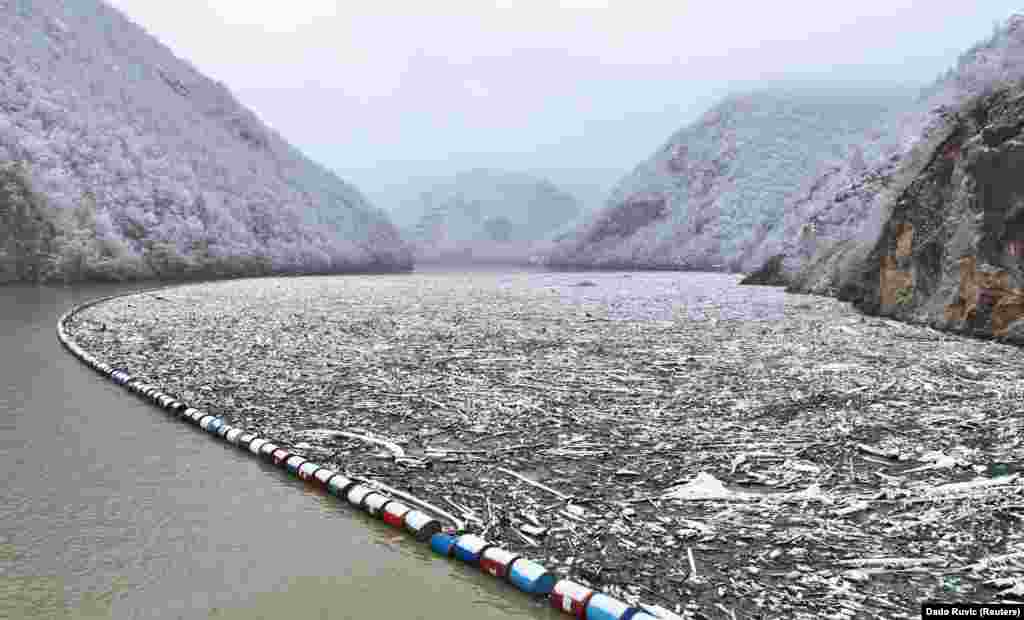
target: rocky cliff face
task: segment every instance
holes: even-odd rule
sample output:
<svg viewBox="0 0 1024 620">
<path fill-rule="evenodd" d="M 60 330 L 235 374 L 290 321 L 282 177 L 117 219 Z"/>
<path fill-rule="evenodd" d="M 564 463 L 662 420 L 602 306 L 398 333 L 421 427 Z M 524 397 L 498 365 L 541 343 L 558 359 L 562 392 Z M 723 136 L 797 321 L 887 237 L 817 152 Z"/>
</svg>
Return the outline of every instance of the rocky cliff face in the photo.
<svg viewBox="0 0 1024 620">
<path fill-rule="evenodd" d="M 1017 85 L 971 101 L 947 116 L 919 171 L 894 197 L 876 242 L 850 242 L 833 253 L 849 255 L 846 266 L 834 274 L 822 269 L 824 259 L 802 273 L 796 288 L 810 291 L 821 287 L 821 280 L 834 284 L 841 299 L 852 301 L 864 311 L 974 335 L 993 336 L 1024 344 L 1024 179 L 1019 172 L 1024 169 L 1024 85 Z"/>
<path fill-rule="evenodd" d="M 412 241 L 417 260 L 425 262 L 437 261 L 527 263 L 536 246 L 552 232 L 578 216 L 581 207 L 577 200 L 548 181 L 531 175 L 491 170 L 479 169 L 458 174 L 450 182 L 437 184 L 421 196 L 422 215 L 407 234 Z"/>
<path fill-rule="evenodd" d="M 805 180 L 800 190 L 786 199 L 782 218 L 751 253 L 751 261 L 743 267 L 749 271 L 772 257 L 779 257 L 773 264 L 778 267 L 775 281 L 793 284 L 795 290 L 819 293 L 835 292 L 839 289 L 838 274 L 848 271 L 853 263 L 864 258 L 860 240 L 876 240 L 894 200 L 915 180 L 932 158 L 934 151 L 948 139 L 953 128 L 950 122 L 951 114 L 977 97 L 990 92 L 998 86 L 1024 77 L 1024 16 L 1017 15 L 1002 23 L 987 40 L 980 42 L 962 54 L 957 65 L 921 92 L 910 107 L 882 118 L 865 140 L 850 148 L 844 160 L 831 164 Z M 764 278 L 754 278 L 750 283 L 761 283 Z"/>
<path fill-rule="evenodd" d="M 739 268 L 751 263 L 751 255 L 782 217 L 785 200 L 807 176 L 820 167 L 822 161 L 840 160 L 849 144 L 857 141 L 888 112 L 911 101 L 907 91 L 861 94 L 763 92 L 729 97 L 694 124 L 677 132 L 649 159 L 619 183 L 604 208 L 558 238 L 543 260 L 548 265 L 558 267 L 707 269 Z"/>
<path fill-rule="evenodd" d="M 115 10 L 100 1 L 0 0 L 0 165 L 0 221 L 11 224 L 0 235 L 0 278 L 25 280 L 158 277 L 411 268 L 411 254 L 384 213 L 370 206 L 357 190 L 303 156 L 234 99 L 225 85 L 209 80 Z"/>
</svg>

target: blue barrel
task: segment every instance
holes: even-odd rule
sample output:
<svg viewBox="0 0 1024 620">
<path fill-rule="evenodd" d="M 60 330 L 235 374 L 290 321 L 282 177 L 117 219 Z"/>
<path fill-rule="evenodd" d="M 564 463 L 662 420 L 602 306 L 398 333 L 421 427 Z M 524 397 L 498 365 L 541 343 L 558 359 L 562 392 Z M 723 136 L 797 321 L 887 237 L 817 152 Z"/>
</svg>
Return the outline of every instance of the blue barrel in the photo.
<svg viewBox="0 0 1024 620">
<path fill-rule="evenodd" d="M 438 520 L 418 510 L 413 510 L 406 514 L 403 520 L 406 530 L 413 534 L 415 538 L 421 542 L 425 542 L 431 539 L 433 535 L 441 532 L 442 526 Z"/>
<path fill-rule="evenodd" d="M 343 475 L 337 474 L 331 478 L 327 484 L 328 491 L 332 494 L 340 498 L 346 497 L 348 490 L 355 482 Z"/>
<path fill-rule="evenodd" d="M 550 594 L 555 584 L 555 577 L 542 565 L 525 558 L 521 558 L 512 563 L 509 573 L 509 580 L 519 589 L 530 594 Z"/>
<path fill-rule="evenodd" d="M 585 614 L 586 620 L 627 620 L 635 615 L 636 609 L 625 603 L 619 600 L 602 593 L 595 593 L 590 599 L 587 605 Z"/>
<path fill-rule="evenodd" d="M 217 417 L 211 414 L 207 414 L 201 418 L 198 425 L 201 430 L 206 430 L 210 423 L 211 423 L 217 419 Z"/>
<path fill-rule="evenodd" d="M 474 565 L 478 565 L 482 552 L 490 545 L 487 541 L 480 537 L 472 534 L 466 534 L 459 537 L 456 541 L 454 552 L 455 557 L 467 563 Z"/>
<path fill-rule="evenodd" d="M 217 418 L 208 424 L 205 430 L 210 433 L 216 435 L 220 429 L 226 425 L 223 419 Z"/>
<path fill-rule="evenodd" d="M 291 473 L 296 475 L 301 465 L 307 461 L 305 457 L 294 455 L 285 462 L 285 466 L 287 470 Z"/>
<path fill-rule="evenodd" d="M 430 537 L 430 545 L 432 550 L 439 554 L 447 557 L 451 557 L 456 542 L 454 537 L 450 535 L 442 533 L 437 533 Z"/>
</svg>

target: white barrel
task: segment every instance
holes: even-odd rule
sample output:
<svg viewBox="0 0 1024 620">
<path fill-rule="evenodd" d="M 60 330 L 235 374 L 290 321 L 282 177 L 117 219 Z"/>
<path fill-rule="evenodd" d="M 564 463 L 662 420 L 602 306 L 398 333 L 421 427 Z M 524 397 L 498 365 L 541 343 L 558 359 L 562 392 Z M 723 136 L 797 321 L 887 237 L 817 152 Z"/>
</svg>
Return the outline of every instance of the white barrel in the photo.
<svg viewBox="0 0 1024 620">
<path fill-rule="evenodd" d="M 354 485 L 347 493 L 347 498 L 350 504 L 357 507 L 361 507 L 362 502 L 365 497 L 374 491 L 370 488 L 363 485 Z"/>
<path fill-rule="evenodd" d="M 386 504 L 392 501 L 392 498 L 379 493 L 372 493 L 364 498 L 362 503 L 365 510 L 372 516 L 378 516 Z"/>
<path fill-rule="evenodd" d="M 189 419 L 194 423 L 198 424 L 205 416 L 210 415 L 206 411 L 198 410 L 189 416 Z"/>
<path fill-rule="evenodd" d="M 297 475 L 299 467 L 307 460 L 305 457 L 298 455 L 293 455 L 285 461 L 285 467 L 289 472 Z"/>
<path fill-rule="evenodd" d="M 209 425 L 213 422 L 218 419 L 216 416 L 208 415 L 200 420 L 199 427 L 204 431 L 208 429 Z"/>
<path fill-rule="evenodd" d="M 347 494 L 348 488 L 353 484 L 352 480 L 341 474 L 331 477 L 327 484 L 328 491 L 332 494 L 340 498 Z"/>
<path fill-rule="evenodd" d="M 245 433 L 245 429 L 234 427 L 227 432 L 225 436 L 226 441 L 234 445 L 238 445 L 238 440 L 241 435 Z"/>
<path fill-rule="evenodd" d="M 298 468 L 298 477 L 303 480 L 307 481 L 312 479 L 315 472 L 320 468 L 319 464 L 309 461 L 307 461 Z"/>
<path fill-rule="evenodd" d="M 217 437 L 224 439 L 227 435 L 234 427 L 227 424 L 224 424 L 217 432 Z"/>
<path fill-rule="evenodd" d="M 248 431 L 246 431 L 237 437 L 235 444 L 239 447 L 247 450 L 252 441 L 258 438 L 258 434 Z"/>
<path fill-rule="evenodd" d="M 321 485 L 327 486 L 328 483 L 333 476 L 337 475 L 337 472 L 331 469 L 324 467 L 322 467 L 314 473 L 314 477 Z"/>
<path fill-rule="evenodd" d="M 563 611 L 579 618 L 584 618 L 586 607 L 594 591 L 582 585 L 567 579 L 563 579 L 557 582 L 549 596 L 552 607 Z"/>
<path fill-rule="evenodd" d="M 442 532 L 442 524 L 436 519 L 425 513 L 418 510 L 413 510 L 406 514 L 403 520 L 407 530 L 415 536 L 417 540 L 424 542 L 429 540 L 433 535 Z"/>
<path fill-rule="evenodd" d="M 261 438 L 257 437 L 250 442 L 248 446 L 249 451 L 254 454 L 258 455 L 261 448 L 268 440 Z"/>
<path fill-rule="evenodd" d="M 269 441 L 263 445 L 260 450 L 260 455 L 266 458 L 270 458 L 274 451 L 280 447 L 278 445 Z"/>
</svg>

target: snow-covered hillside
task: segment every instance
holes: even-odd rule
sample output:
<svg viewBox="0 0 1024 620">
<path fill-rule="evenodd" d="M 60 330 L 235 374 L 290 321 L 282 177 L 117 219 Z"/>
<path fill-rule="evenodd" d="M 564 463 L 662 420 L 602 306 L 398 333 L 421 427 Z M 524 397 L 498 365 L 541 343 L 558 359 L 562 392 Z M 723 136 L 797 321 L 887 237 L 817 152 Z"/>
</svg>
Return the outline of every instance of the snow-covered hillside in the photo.
<svg viewBox="0 0 1024 620">
<path fill-rule="evenodd" d="M 785 198 L 824 161 L 841 159 L 848 144 L 859 139 L 884 114 L 909 102 L 909 91 L 898 90 L 859 94 L 805 91 L 748 93 L 727 98 L 695 123 L 678 131 L 652 156 L 621 181 L 608 200 L 606 206 L 570 233 L 558 239 L 543 262 L 558 267 L 714 269 L 739 266 L 744 252 L 781 218 Z"/>
<path fill-rule="evenodd" d="M 504 262 L 525 263 L 530 259 L 535 244 L 579 215 L 581 207 L 577 199 L 548 181 L 528 174 L 482 169 L 475 169 L 455 175 L 449 182 L 437 184 L 420 196 L 421 215 L 406 235 L 413 241 L 417 261 L 454 260 L 476 262 Z"/>
<path fill-rule="evenodd" d="M 0 0 L 0 219 L 13 225 L 0 232 L 0 280 L 161 277 L 410 268 L 412 256 L 385 214 L 369 205 L 357 190 L 302 155 L 237 101 L 224 85 L 208 79 L 114 9 L 97 0 Z"/>
</svg>

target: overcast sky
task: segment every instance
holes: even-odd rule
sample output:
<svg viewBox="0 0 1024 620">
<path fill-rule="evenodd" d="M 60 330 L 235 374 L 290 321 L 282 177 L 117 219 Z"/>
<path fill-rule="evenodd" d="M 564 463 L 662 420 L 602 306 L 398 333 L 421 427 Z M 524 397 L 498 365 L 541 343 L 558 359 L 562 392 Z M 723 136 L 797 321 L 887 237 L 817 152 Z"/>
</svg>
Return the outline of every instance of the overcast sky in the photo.
<svg viewBox="0 0 1024 620">
<path fill-rule="evenodd" d="M 109 0 L 208 76 L 226 83 L 241 101 L 303 151 L 373 194 L 385 183 L 411 176 L 447 174 L 475 166 L 552 171 L 552 180 L 569 182 L 573 168 L 580 179 L 608 175 L 607 184 L 651 154 L 674 130 L 691 121 L 727 92 L 782 80 L 800 82 L 923 84 L 953 63 L 960 52 L 990 32 L 994 21 L 1004 19 L 1024 2 L 915 0 L 798 1 L 708 0 L 607 0 L 394 1 L 377 0 Z"/>
</svg>

